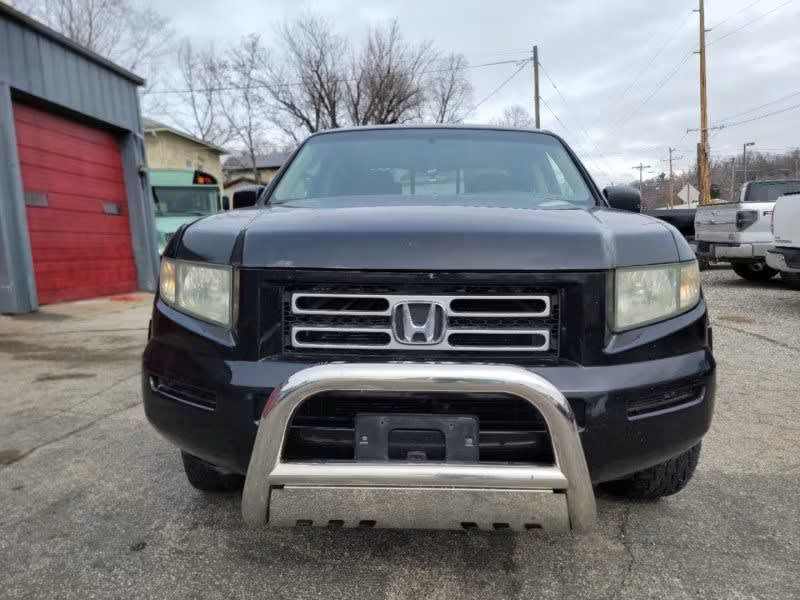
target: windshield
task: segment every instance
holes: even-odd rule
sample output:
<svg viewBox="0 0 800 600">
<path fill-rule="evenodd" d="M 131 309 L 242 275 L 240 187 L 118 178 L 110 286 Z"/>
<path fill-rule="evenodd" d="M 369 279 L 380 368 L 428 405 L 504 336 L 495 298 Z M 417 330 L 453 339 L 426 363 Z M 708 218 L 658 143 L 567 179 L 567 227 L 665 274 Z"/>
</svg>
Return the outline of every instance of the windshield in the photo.
<svg viewBox="0 0 800 600">
<path fill-rule="evenodd" d="M 271 204 L 311 204 L 317 206 L 336 206 L 345 198 L 366 205 L 399 204 L 448 204 L 553 209 L 595 206 L 595 200 L 575 164 L 559 140 L 549 135 L 529 132 L 468 129 L 411 129 L 402 129 L 340 132 L 309 138 L 282 178 L 270 200 Z"/>
<path fill-rule="evenodd" d="M 217 188 L 201 187 L 152 187 L 156 216 L 174 216 L 191 215 L 202 216 L 219 212 L 219 192 Z"/>
<path fill-rule="evenodd" d="M 770 182 L 753 182 L 748 185 L 744 202 L 774 202 L 781 196 L 788 193 L 796 192 L 800 192 L 800 180 L 786 180 L 788 181 Z"/>
</svg>

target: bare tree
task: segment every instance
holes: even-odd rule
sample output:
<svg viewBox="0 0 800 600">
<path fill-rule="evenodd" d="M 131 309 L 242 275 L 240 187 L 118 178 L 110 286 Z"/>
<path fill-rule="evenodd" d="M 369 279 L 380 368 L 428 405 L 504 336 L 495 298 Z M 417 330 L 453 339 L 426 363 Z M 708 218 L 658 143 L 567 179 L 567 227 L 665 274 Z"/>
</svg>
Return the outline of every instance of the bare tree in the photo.
<svg viewBox="0 0 800 600">
<path fill-rule="evenodd" d="M 492 120 L 492 124 L 498 126 L 516 128 L 534 128 L 534 120 L 530 113 L 521 105 L 512 105 L 504 110 L 502 118 Z"/>
<path fill-rule="evenodd" d="M 154 74 L 157 64 L 170 49 L 173 32 L 168 20 L 147 4 L 136 0 L 19 0 L 17 6 L 77 43 L 131 70 L 146 76 Z"/>
<path fill-rule="evenodd" d="M 452 53 L 437 62 L 426 83 L 428 112 L 431 120 L 436 123 L 460 123 L 468 111 L 472 98 L 472 86 L 466 75 L 468 62 L 464 55 Z"/>
<path fill-rule="evenodd" d="M 268 109 L 260 76 L 264 71 L 267 60 L 267 53 L 261 42 L 259 35 L 252 34 L 245 37 L 233 48 L 228 52 L 227 60 L 218 62 L 214 66 L 214 71 L 216 83 L 214 87 L 224 89 L 225 93 L 221 96 L 220 109 L 230 130 L 233 139 L 239 142 L 243 148 L 252 168 L 255 181 L 259 181 L 256 156 L 266 151 L 270 145 L 266 137 L 268 127 L 266 122 Z"/>
<path fill-rule="evenodd" d="M 181 112 L 189 113 L 184 119 L 178 119 L 183 127 L 197 137 L 206 142 L 220 146 L 231 140 L 231 129 L 222 113 L 220 90 L 218 86 L 220 69 L 212 46 L 197 50 L 189 38 L 184 38 L 179 47 L 177 55 L 179 73 L 185 92 L 180 96 L 185 109 Z"/>
<path fill-rule="evenodd" d="M 302 134 L 312 133 L 324 129 L 341 127 L 345 116 L 342 60 L 348 53 L 348 45 L 345 38 L 334 33 L 329 21 L 309 14 L 298 19 L 286 22 L 280 30 L 280 39 L 283 49 L 274 60 L 270 61 L 262 75 L 263 83 L 275 108 L 272 121 L 296 143 Z"/>
<path fill-rule="evenodd" d="M 359 125 L 389 123 L 400 123 L 421 118 L 425 102 L 425 75 L 437 57 L 430 40 L 417 45 L 406 42 L 402 37 L 396 20 L 383 27 L 375 27 L 369 31 L 365 47 L 352 61 L 346 92 L 349 116 L 353 124 Z"/>
</svg>

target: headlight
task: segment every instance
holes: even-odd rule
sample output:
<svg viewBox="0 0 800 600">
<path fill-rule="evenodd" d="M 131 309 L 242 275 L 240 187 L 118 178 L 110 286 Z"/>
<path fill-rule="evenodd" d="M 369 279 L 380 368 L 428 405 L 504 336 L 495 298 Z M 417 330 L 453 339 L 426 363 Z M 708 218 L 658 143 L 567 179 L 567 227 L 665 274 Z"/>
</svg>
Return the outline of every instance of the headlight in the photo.
<svg viewBox="0 0 800 600">
<path fill-rule="evenodd" d="M 192 262 L 162 258 L 160 271 L 159 288 L 160 297 L 163 301 L 181 311 L 206 321 L 227 327 L 232 325 L 232 304 L 233 272 L 231 267 L 227 266 Z"/>
<path fill-rule="evenodd" d="M 650 266 L 617 269 L 614 276 L 613 329 L 617 331 L 629 329 L 669 318 L 691 309 L 699 302 L 700 289 L 699 268 L 696 260 L 688 262 Z"/>
</svg>

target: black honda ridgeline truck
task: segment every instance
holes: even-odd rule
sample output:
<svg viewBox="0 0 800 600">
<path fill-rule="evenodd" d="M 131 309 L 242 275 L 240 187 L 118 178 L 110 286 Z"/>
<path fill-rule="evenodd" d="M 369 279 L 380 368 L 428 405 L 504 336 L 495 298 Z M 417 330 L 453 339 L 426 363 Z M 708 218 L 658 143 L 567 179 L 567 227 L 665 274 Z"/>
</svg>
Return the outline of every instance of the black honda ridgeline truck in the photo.
<svg viewBox="0 0 800 600">
<path fill-rule="evenodd" d="M 711 334 L 695 257 L 681 234 L 670 224 L 639 214 L 639 192 L 622 186 L 599 190 L 572 150 L 554 133 L 482 127 L 379 127 L 331 130 L 309 136 L 252 208 L 209 216 L 180 228 L 165 249 L 143 365 L 144 408 L 150 423 L 180 448 L 188 481 L 200 490 L 232 489 L 243 486 L 259 426 L 271 408 L 271 393 L 295 374 L 317 364 L 384 364 L 389 369 L 414 364 L 514 365 L 544 378 L 567 398 L 592 482 L 629 498 L 657 498 L 683 489 L 698 464 L 701 441 L 711 422 L 716 381 Z M 454 454 L 444 430 L 465 416 L 473 453 L 460 461 L 501 471 L 512 465 L 557 464 L 547 420 L 536 408 L 511 394 L 398 391 L 369 387 L 314 394 L 297 407 L 287 422 L 279 460 L 329 465 L 352 464 L 364 459 L 360 429 L 364 415 L 411 416 L 381 438 L 378 453 L 386 464 L 446 465 Z"/>
</svg>

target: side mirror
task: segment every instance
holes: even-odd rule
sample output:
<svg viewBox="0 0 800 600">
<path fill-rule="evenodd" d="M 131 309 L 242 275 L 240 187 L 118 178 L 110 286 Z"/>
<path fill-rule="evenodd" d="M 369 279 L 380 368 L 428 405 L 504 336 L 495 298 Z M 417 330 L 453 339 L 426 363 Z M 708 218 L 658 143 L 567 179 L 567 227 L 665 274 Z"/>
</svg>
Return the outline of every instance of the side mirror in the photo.
<svg viewBox="0 0 800 600">
<path fill-rule="evenodd" d="M 641 212 L 641 194 L 638 189 L 628 186 L 609 186 L 604 189 L 603 193 L 609 204 L 612 208 L 634 212 Z"/>
<path fill-rule="evenodd" d="M 230 210 L 230 204 L 229 197 L 227 196 L 223 196 L 222 199 L 222 207 L 224 211 Z"/>
<path fill-rule="evenodd" d="M 236 191 L 233 195 L 233 207 L 236 209 L 255 206 L 260 196 L 264 189 L 264 186 L 259 185 L 257 186 L 249 186 Z"/>
</svg>

